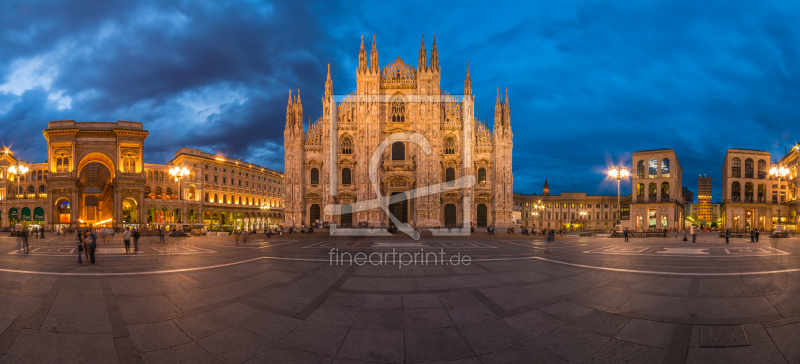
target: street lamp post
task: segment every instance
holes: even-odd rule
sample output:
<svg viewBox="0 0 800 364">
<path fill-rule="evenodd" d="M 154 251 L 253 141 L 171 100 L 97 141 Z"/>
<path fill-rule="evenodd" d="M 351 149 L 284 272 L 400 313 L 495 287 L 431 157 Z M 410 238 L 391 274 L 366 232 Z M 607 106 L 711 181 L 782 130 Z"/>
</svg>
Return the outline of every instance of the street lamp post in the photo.
<svg viewBox="0 0 800 364">
<path fill-rule="evenodd" d="M 190 173 L 190 172 L 186 167 L 176 166 L 171 168 L 170 167 L 169 173 L 173 176 L 178 178 L 179 182 L 179 200 L 182 200 L 182 178 Z"/>
<path fill-rule="evenodd" d="M 621 206 L 620 187 L 621 179 L 629 177 L 629 172 L 626 167 L 622 166 L 614 166 L 608 171 L 608 175 L 613 178 L 617 179 L 618 189 L 618 202 L 617 206 L 618 210 L 617 217 L 618 217 L 617 222 L 617 226 L 621 226 Z"/>
<path fill-rule="evenodd" d="M 533 203 L 532 208 L 533 210 L 532 215 L 535 216 L 539 216 L 539 222 L 540 228 L 543 228 L 542 223 L 543 212 L 544 206 L 540 199 L 537 203 Z"/>
<path fill-rule="evenodd" d="M 267 215 L 268 217 L 269 215 L 270 206 L 266 203 L 265 203 L 259 208 L 263 211 L 266 211 Z M 268 223 L 268 220 L 264 222 L 265 228 Z"/>
<path fill-rule="evenodd" d="M 779 181 L 778 188 L 777 196 L 778 206 L 778 222 L 777 226 L 782 226 L 781 221 L 781 210 L 780 206 L 781 200 L 781 180 L 783 176 L 787 175 L 790 171 L 789 169 L 781 165 L 776 165 L 771 166 L 773 167 L 770 170 L 770 174 L 777 176 Z"/>
<path fill-rule="evenodd" d="M 13 164 L 9 167 L 8 172 L 14 174 L 16 179 L 17 179 L 18 185 L 17 193 L 15 197 L 17 198 L 17 211 L 19 222 L 22 218 L 20 200 L 20 176 L 25 174 L 28 170 L 27 166 L 23 163 L 18 161 Z"/>
<path fill-rule="evenodd" d="M 581 218 L 582 226 L 582 230 L 585 230 L 585 220 L 587 213 L 586 211 L 581 211 L 579 214 Z"/>
<path fill-rule="evenodd" d="M 179 201 L 183 200 L 182 193 L 182 178 L 185 176 L 190 174 L 190 171 L 185 167 L 179 166 L 175 166 L 169 169 L 169 174 L 175 177 L 178 178 L 179 186 Z M 177 228 L 177 222 L 173 220 L 176 225 Z M 173 218 L 174 220 L 174 215 Z"/>
</svg>

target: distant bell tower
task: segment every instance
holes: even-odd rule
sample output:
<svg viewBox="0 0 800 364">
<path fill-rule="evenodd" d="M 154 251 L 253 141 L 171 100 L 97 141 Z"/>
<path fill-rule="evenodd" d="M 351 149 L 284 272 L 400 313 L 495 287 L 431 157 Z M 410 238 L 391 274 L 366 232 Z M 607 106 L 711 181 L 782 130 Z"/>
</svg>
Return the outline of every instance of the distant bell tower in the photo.
<svg viewBox="0 0 800 364">
<path fill-rule="evenodd" d="M 543 195 L 547 196 L 548 194 L 549 196 L 549 188 L 548 184 L 547 177 L 546 177 L 543 189 Z"/>
</svg>

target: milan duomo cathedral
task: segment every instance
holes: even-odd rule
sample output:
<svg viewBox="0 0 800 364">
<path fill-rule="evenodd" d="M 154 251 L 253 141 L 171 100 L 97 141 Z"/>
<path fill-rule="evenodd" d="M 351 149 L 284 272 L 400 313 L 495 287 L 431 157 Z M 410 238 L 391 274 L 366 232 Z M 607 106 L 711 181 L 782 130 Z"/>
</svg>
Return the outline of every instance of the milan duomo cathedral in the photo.
<svg viewBox="0 0 800 364">
<path fill-rule="evenodd" d="M 474 117 L 474 99 L 468 65 L 462 96 L 453 96 L 440 88 L 441 74 L 435 36 L 429 62 L 423 36 L 416 70 L 398 57 L 381 69 L 374 37 L 369 58 L 362 38 L 358 67 L 356 71 L 357 89 L 345 96 L 335 96 L 329 65 L 323 101 L 324 114 L 305 130 L 300 93 L 289 96 L 285 130 L 285 227 L 327 222 L 341 227 L 390 225 L 388 215 L 380 208 L 355 212 L 351 203 L 376 199 L 376 188 L 370 181 L 370 169 L 375 169 L 380 194 L 387 196 L 415 191 L 417 197 L 389 204 L 388 209 L 400 222 L 420 227 L 474 226 L 504 228 L 512 224 L 513 191 L 512 160 L 513 139 L 507 90 L 504 98 L 497 92 L 493 130 Z M 371 158 L 387 136 L 406 132 L 418 133 L 426 138 L 431 148 L 429 155 L 416 142 L 396 141 L 386 146 L 377 165 L 370 165 Z M 465 188 L 446 189 L 457 180 L 471 181 Z M 326 212 L 326 205 L 345 204 L 337 213 Z M 429 188 L 439 184 L 442 190 Z"/>
</svg>

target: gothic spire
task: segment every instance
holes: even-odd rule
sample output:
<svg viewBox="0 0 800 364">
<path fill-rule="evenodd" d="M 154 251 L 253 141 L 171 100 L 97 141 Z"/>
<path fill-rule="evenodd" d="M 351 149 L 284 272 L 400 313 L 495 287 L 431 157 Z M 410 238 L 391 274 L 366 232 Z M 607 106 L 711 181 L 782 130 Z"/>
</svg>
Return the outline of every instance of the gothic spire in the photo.
<svg viewBox="0 0 800 364">
<path fill-rule="evenodd" d="M 434 33 L 433 39 L 433 43 L 432 47 L 431 56 L 430 66 L 431 70 L 435 72 L 439 71 L 439 67 L 438 52 L 436 45 L 436 41 Z"/>
<path fill-rule="evenodd" d="M 499 92 L 499 87 L 497 87 L 497 92 L 495 108 L 494 123 L 493 129 L 497 130 L 501 128 L 503 123 L 502 120 L 503 115 L 502 112 L 502 99 Z"/>
<path fill-rule="evenodd" d="M 373 38 L 371 54 L 370 64 L 372 72 L 376 74 L 379 72 L 380 66 L 379 68 L 378 52 L 375 39 L 375 35 L 373 33 Z"/>
<path fill-rule="evenodd" d="M 333 92 L 332 87 L 332 82 L 330 70 L 330 64 L 328 64 L 327 67 L 327 77 L 325 85 L 325 97 L 327 98 L 331 97 Z"/>
<path fill-rule="evenodd" d="M 359 54 L 359 62 L 358 71 L 360 72 L 364 72 L 367 70 L 367 66 L 366 51 L 365 49 L 363 35 L 361 37 L 361 46 Z"/>
<path fill-rule="evenodd" d="M 294 110 L 293 106 L 292 93 L 290 88 L 289 92 L 289 96 L 288 99 L 286 117 L 286 129 L 288 129 L 293 126 L 294 122 Z"/>
<path fill-rule="evenodd" d="M 472 93 L 472 86 L 469 68 L 469 64 L 467 61 L 467 68 L 465 80 L 464 93 L 466 95 L 471 95 Z"/>
<path fill-rule="evenodd" d="M 426 71 L 427 67 L 427 59 L 425 46 L 424 41 L 424 33 L 422 36 L 421 47 L 419 52 L 418 67 L 417 66 L 418 72 L 422 72 Z"/>
<path fill-rule="evenodd" d="M 301 102 L 300 91 L 298 88 L 297 92 L 298 90 L 295 106 L 294 104 L 295 114 L 295 120 L 296 126 L 298 126 L 302 131 L 303 125 L 303 120 L 302 122 L 303 116 L 302 104 Z"/>
<path fill-rule="evenodd" d="M 510 126 L 510 110 L 508 96 L 508 89 L 506 86 L 505 93 L 505 101 L 503 109 L 503 113 L 504 125 L 506 126 Z"/>
</svg>

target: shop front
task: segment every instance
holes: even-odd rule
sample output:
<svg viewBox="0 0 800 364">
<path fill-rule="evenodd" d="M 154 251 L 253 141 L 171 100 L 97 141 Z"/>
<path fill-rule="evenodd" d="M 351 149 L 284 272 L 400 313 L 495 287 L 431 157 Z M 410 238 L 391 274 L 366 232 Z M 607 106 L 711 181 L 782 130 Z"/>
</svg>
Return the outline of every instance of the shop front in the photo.
<svg viewBox="0 0 800 364">
<path fill-rule="evenodd" d="M 45 228 L 45 213 L 44 208 L 40 207 L 37 207 L 33 209 L 32 223 L 32 226 L 40 228 Z"/>
<path fill-rule="evenodd" d="M 9 210 L 9 226 L 12 227 L 19 223 L 19 212 L 17 208 L 12 208 L 10 209 Z"/>
</svg>

